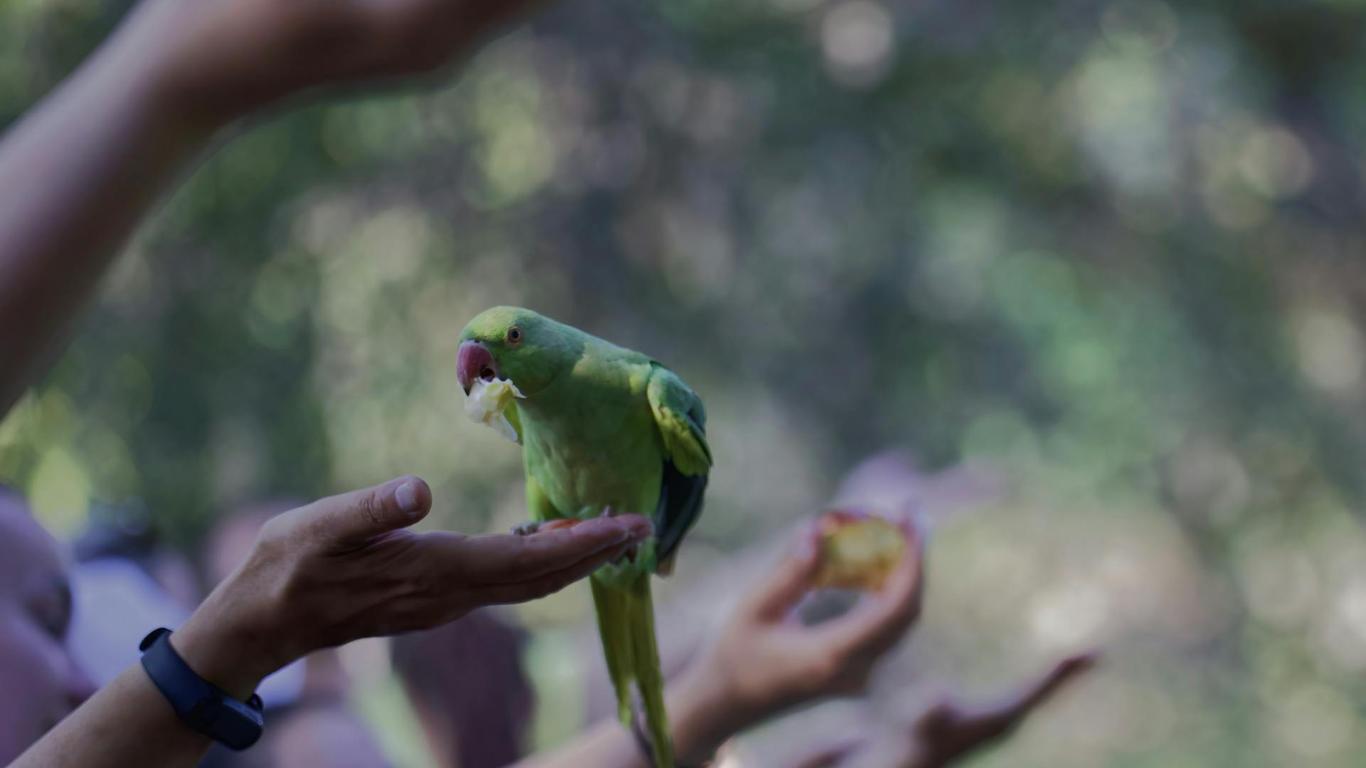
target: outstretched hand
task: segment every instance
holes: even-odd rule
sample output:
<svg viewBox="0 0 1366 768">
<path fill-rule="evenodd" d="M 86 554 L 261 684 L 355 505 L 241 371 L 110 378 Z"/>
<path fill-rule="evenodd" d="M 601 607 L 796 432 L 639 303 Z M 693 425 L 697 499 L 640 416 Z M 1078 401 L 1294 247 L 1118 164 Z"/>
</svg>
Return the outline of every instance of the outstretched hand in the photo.
<svg viewBox="0 0 1366 768">
<path fill-rule="evenodd" d="M 248 558 L 210 596 L 189 621 L 172 635 L 172 643 L 200 674 L 232 692 L 246 695 L 263 676 L 307 652 L 363 637 L 393 634 L 441 625 L 483 605 L 522 602 L 550 594 L 583 577 L 651 534 L 650 522 L 636 515 L 596 518 L 575 526 L 524 536 L 505 534 L 469 536 L 451 532 L 416 532 L 406 529 L 427 515 L 432 503 L 430 488 L 419 478 L 405 477 L 365 490 L 330 497 L 278 516 L 264 526 Z"/>
<path fill-rule="evenodd" d="M 1098 654 L 1092 652 L 1066 657 L 1040 677 L 1026 684 L 1022 690 L 990 704 L 975 706 L 966 705 L 949 696 L 933 704 L 915 719 L 911 727 L 913 755 L 905 762 L 906 768 L 936 768 L 949 765 L 975 751 L 993 745 L 1009 735 L 1035 710 L 1069 682 L 1093 668 L 1098 661 Z"/>
<path fill-rule="evenodd" d="M 794 768 L 945 768 L 1000 743 L 1017 729 L 1027 717 L 1064 687 L 1093 668 L 1100 656 L 1093 651 L 1064 658 L 1038 677 L 1025 683 L 1018 691 L 988 704 L 967 705 L 951 694 L 941 697 L 914 716 L 907 724 L 871 729 L 866 733 L 855 734 L 805 756 Z"/>
</svg>

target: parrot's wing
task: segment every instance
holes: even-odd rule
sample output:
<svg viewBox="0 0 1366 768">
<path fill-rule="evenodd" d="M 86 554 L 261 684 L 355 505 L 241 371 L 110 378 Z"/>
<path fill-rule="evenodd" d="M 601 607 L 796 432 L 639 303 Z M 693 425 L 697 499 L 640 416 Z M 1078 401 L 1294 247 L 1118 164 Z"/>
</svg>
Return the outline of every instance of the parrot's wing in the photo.
<svg viewBox="0 0 1366 768">
<path fill-rule="evenodd" d="M 663 442 L 665 457 L 659 502 L 654 516 L 657 544 L 658 572 L 666 575 L 672 571 L 673 557 L 680 542 L 701 513 L 704 493 L 712 460 L 705 434 L 705 412 L 701 400 L 685 383 L 666 367 L 655 362 L 647 388 L 647 397 Z"/>
</svg>

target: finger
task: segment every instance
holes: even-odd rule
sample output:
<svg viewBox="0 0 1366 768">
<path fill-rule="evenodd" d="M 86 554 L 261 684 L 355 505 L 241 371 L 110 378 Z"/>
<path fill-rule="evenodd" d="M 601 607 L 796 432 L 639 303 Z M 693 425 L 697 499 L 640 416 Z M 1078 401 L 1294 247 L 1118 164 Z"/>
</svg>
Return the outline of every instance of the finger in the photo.
<svg viewBox="0 0 1366 768">
<path fill-rule="evenodd" d="M 452 546 L 459 550 L 452 553 L 451 563 L 469 583 L 489 586 L 521 583 L 571 567 L 609 548 L 641 542 L 653 532 L 650 522 L 636 514 L 608 517 L 596 517 L 573 526 L 530 535 L 496 534 L 459 538 Z"/>
<path fill-rule="evenodd" d="M 923 553 L 922 540 L 910 519 L 906 517 L 901 525 L 907 540 L 905 554 L 880 593 L 865 601 L 844 616 L 813 629 L 812 638 L 815 643 L 836 653 L 852 654 L 869 653 L 882 654 L 900 639 L 919 616 L 923 591 Z"/>
<path fill-rule="evenodd" d="M 497 586 L 480 591 L 480 597 L 486 599 L 491 604 L 504 604 L 526 602 L 557 592 L 589 575 L 603 565 L 620 557 L 633 545 L 629 543 L 611 547 L 597 552 L 566 568 L 521 583 Z"/>
<path fill-rule="evenodd" d="M 742 611 L 748 616 L 765 621 L 775 621 L 783 618 L 810 588 L 820 563 L 819 529 L 813 520 L 800 527 L 791 551 L 763 583 L 746 598 Z"/>
<path fill-rule="evenodd" d="M 1099 652 L 1090 651 L 1065 658 L 1057 663 L 1045 674 L 1025 687 L 1025 689 L 1006 702 L 1003 708 L 1016 718 L 1024 717 L 1031 710 L 1045 702 L 1071 681 L 1095 667 L 1099 659 Z"/>
<path fill-rule="evenodd" d="M 294 512 L 300 517 L 303 526 L 318 538 L 346 546 L 360 546 L 385 533 L 412 525 L 423 518 L 430 511 L 432 500 L 431 490 L 424 480 L 414 476 L 404 476 L 377 486 L 321 499 Z"/>
</svg>

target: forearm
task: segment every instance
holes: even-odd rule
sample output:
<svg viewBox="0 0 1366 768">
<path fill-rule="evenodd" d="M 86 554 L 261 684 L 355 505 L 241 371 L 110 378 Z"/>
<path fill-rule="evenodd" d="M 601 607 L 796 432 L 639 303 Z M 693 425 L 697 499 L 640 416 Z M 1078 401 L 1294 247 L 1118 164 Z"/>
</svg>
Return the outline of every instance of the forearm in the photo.
<svg viewBox="0 0 1366 768">
<path fill-rule="evenodd" d="M 602 721 L 566 745 L 547 754 L 527 758 L 515 764 L 514 768 L 571 768 L 575 766 L 591 765 L 603 768 L 650 768 L 629 732 L 621 724 L 614 721 Z"/>
<path fill-rule="evenodd" d="M 12 128 L 0 144 L 0 295 L 0 414 L 7 410 L 57 350 L 59 341 L 94 291 L 99 279 L 140 219 L 179 171 L 204 146 L 211 132 L 179 120 L 158 88 L 156 43 L 145 19 L 136 17 L 52 95 Z"/>
<path fill-rule="evenodd" d="M 710 758 L 725 740 L 753 722 L 703 670 L 692 669 L 668 688 L 666 696 L 675 751 L 679 765 L 700 765 Z M 546 755 L 528 758 L 516 764 L 516 768 L 570 768 L 587 764 L 604 768 L 651 768 L 634 736 L 620 723 L 611 720 L 599 723 L 568 744 Z"/>
<path fill-rule="evenodd" d="M 209 740 L 182 725 L 167 701 L 138 665 L 126 670 L 31 747 L 13 764 L 11 768 L 120 768 L 131 765 L 164 768 L 195 765 L 209 745 Z"/>
</svg>

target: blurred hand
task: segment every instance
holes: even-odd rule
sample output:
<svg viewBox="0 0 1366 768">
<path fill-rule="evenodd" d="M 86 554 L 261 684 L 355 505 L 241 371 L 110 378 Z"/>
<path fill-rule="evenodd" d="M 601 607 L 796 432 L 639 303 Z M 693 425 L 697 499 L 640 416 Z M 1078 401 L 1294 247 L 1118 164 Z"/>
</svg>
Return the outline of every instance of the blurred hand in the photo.
<svg viewBox="0 0 1366 768">
<path fill-rule="evenodd" d="M 901 524 L 909 543 L 904 557 L 879 593 L 865 597 L 860 604 L 839 618 L 812 626 L 800 625 L 791 614 L 799 601 L 811 589 L 820 561 L 816 527 L 804 527 L 794 552 L 743 601 L 713 644 L 694 662 L 679 685 L 678 701 L 669 708 L 682 711 L 675 742 L 698 747 L 693 753 L 679 755 L 684 763 L 707 757 L 725 739 L 744 728 L 793 707 L 825 697 L 862 693 L 877 661 L 901 639 L 918 617 L 921 606 L 923 550 L 908 518 Z"/>
<path fill-rule="evenodd" d="M 945 768 L 997 744 L 1011 734 L 1036 709 L 1068 683 L 1094 667 L 1098 657 L 1094 651 L 1065 658 L 1037 679 L 1028 682 L 1017 692 L 991 704 L 976 706 L 965 705 L 952 696 L 944 696 L 913 718 L 909 725 L 857 734 L 805 757 L 795 768 L 874 768 Z"/>
<path fill-rule="evenodd" d="M 768 714 L 830 695 L 850 695 L 862 692 L 875 663 L 902 638 L 919 614 L 921 606 L 923 552 L 908 518 L 902 526 L 909 543 L 906 553 L 881 592 L 864 598 L 861 604 L 839 618 L 813 626 L 803 626 L 791 617 L 796 605 L 811 588 L 820 562 L 817 530 L 811 526 L 801 532 L 796 551 L 766 581 L 758 586 L 743 602 L 703 662 L 714 666 L 736 700 Z"/>
<path fill-rule="evenodd" d="M 932 705 L 916 718 L 911 726 L 911 754 L 903 764 L 907 768 L 936 768 L 949 765 L 976 751 L 994 745 L 1012 733 L 1033 710 L 1045 702 L 1067 683 L 1095 666 L 1098 655 L 1093 652 L 1065 658 L 1039 678 L 1026 684 L 1022 690 L 991 704 L 973 707 L 965 705 L 949 696 Z"/>
<path fill-rule="evenodd" d="M 188 622 L 172 634 L 172 643 L 198 673 L 236 695 L 246 696 L 265 675 L 310 651 L 363 637 L 393 634 L 441 625 L 483 605 L 521 602 L 553 593 L 620 555 L 652 532 L 648 521 L 635 515 L 593 519 L 572 527 L 524 536 L 510 534 L 469 536 L 448 532 L 417 533 L 405 529 L 424 517 L 431 507 L 431 492 L 423 480 L 407 477 L 365 490 L 331 497 L 283 514 L 266 523 L 246 560 L 208 597 Z"/>
<path fill-rule="evenodd" d="M 219 125 L 277 100 L 317 86 L 353 84 L 435 71 L 466 54 L 479 39 L 535 4 L 529 0 L 147 0 L 126 31 L 127 51 L 137 51 L 153 66 L 152 77 L 177 106 L 196 118 Z"/>
</svg>

